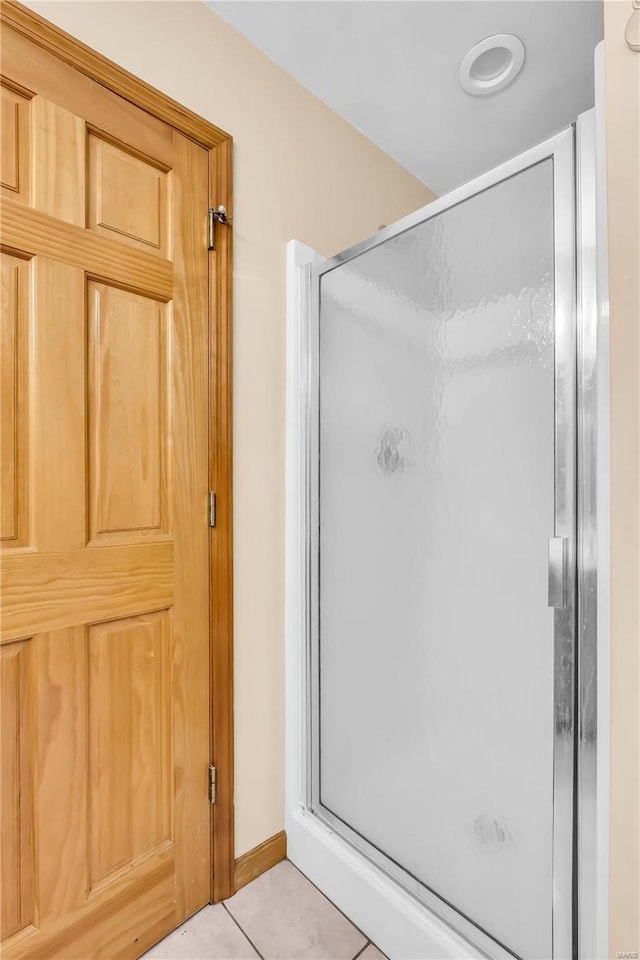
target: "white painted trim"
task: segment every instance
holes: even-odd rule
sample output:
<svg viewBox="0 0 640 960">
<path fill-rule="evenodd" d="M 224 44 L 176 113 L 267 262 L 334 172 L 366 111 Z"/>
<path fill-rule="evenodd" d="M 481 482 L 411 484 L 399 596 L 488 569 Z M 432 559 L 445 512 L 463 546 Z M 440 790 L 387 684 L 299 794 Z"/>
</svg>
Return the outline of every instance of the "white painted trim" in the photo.
<svg viewBox="0 0 640 960">
<path fill-rule="evenodd" d="M 606 138 L 604 40 L 595 49 L 595 137 L 596 159 L 596 255 L 598 314 L 597 434 L 598 438 L 597 467 L 597 529 L 598 551 L 597 577 L 598 587 L 597 632 L 597 727 L 598 731 L 597 752 L 596 820 L 597 824 L 596 865 L 597 888 L 596 895 L 596 957 L 602 960 L 609 957 L 609 842 L 610 820 L 609 782 L 610 760 L 610 510 L 611 504 L 610 481 L 610 359 L 606 156 Z"/>
<path fill-rule="evenodd" d="M 306 428 L 305 419 L 308 363 L 307 334 L 309 288 L 306 267 L 323 262 L 323 258 L 316 251 L 293 239 L 287 245 L 286 265 L 287 272 L 286 365 L 285 506 L 285 751 L 286 758 L 285 779 L 285 813 L 295 810 L 304 797 L 303 782 L 306 758 L 305 673 L 306 521 Z"/>
</svg>

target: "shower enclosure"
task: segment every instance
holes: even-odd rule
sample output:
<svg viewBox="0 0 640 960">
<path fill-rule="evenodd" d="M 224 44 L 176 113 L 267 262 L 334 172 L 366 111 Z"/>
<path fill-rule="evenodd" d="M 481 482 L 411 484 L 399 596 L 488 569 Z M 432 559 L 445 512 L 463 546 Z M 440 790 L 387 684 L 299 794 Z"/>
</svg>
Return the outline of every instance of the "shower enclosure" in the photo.
<svg viewBox="0 0 640 960">
<path fill-rule="evenodd" d="M 302 569 L 297 625 L 304 651 L 299 660 L 300 759 L 289 786 L 310 829 L 338 839 L 334 857 L 360 857 L 363 870 L 371 868 L 387 891 L 424 912 L 428 955 L 493 957 L 570 958 L 576 950 L 576 711 L 579 700 L 576 648 L 577 576 L 577 364 L 574 133 L 572 128 L 300 276 L 310 306 L 299 373 L 305 389 L 298 430 L 305 449 L 304 484 L 298 494 L 305 535 L 290 560 L 289 576 Z"/>
</svg>

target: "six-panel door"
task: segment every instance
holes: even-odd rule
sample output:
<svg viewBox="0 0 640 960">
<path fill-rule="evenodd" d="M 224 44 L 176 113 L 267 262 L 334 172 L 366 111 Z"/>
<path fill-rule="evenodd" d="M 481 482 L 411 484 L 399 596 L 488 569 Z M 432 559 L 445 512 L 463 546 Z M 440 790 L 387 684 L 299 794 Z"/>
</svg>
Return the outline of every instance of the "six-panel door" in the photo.
<svg viewBox="0 0 640 960">
<path fill-rule="evenodd" d="M 9 29 L 2 30 L 2 181 L 1 452 L 2 643 L 0 647 L 2 892 L 2 953 L 5 958 L 135 957 L 210 898 L 209 701 L 207 470 L 208 292 L 206 226 L 208 159 L 206 151 L 154 118 L 89 80 Z"/>
</svg>

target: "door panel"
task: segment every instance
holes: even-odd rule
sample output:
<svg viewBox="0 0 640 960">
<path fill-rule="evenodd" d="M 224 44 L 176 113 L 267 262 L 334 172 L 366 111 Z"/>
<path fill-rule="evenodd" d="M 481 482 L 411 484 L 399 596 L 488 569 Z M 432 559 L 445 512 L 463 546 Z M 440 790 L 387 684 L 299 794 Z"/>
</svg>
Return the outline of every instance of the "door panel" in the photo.
<svg viewBox="0 0 640 960">
<path fill-rule="evenodd" d="M 0 932 L 2 940 L 33 924 L 35 912 L 34 884 L 35 870 L 33 839 L 33 757 L 30 748 L 32 735 L 30 702 L 32 698 L 30 660 L 33 641 L 29 639 L 0 646 L 0 761 L 2 773 L 0 784 L 0 830 L 2 834 Z"/>
<path fill-rule="evenodd" d="M 108 883 L 118 871 L 153 854 L 158 846 L 173 843 L 172 743 L 171 728 L 171 665 L 172 657 L 170 612 L 165 610 L 157 613 L 92 624 L 87 633 L 89 728 L 90 733 L 88 759 L 90 841 L 89 876 L 90 892 Z"/>
<path fill-rule="evenodd" d="M 29 376 L 29 326 L 31 290 L 30 289 L 30 261 L 4 254 L 0 260 L 2 309 L 0 317 L 0 381 L 2 412 L 0 427 L 0 455 L 2 465 L 0 495 L 0 538 L 4 548 L 25 546 L 29 533 L 29 429 L 28 406 Z"/>
<path fill-rule="evenodd" d="M 3 32 L 2 165 L 2 630 L 0 652 L 2 797 L 2 956 L 8 958 L 135 957 L 210 899 L 211 883 L 211 813 L 207 773 L 210 759 L 208 489 L 208 261 L 205 214 L 208 204 L 208 156 L 205 150 L 6 28 Z"/>
<path fill-rule="evenodd" d="M 3 83 L 0 85 L 2 118 L 0 149 L 0 181 L 2 196 L 25 202 L 30 201 L 31 173 L 30 163 L 31 151 L 31 112 L 32 98 Z"/>
<path fill-rule="evenodd" d="M 88 390 L 89 495 L 91 506 L 90 535 L 92 540 L 104 540 L 110 537 L 139 538 L 142 534 L 167 535 L 169 531 L 167 479 L 168 358 L 169 306 L 154 299 L 89 281 L 87 294 Z"/>
<path fill-rule="evenodd" d="M 162 256 L 167 256 L 170 232 L 168 217 L 168 196 L 170 181 L 170 173 L 94 134 L 89 135 L 89 226 L 108 235 L 116 234 L 124 241 L 138 248 L 156 252 Z"/>
</svg>

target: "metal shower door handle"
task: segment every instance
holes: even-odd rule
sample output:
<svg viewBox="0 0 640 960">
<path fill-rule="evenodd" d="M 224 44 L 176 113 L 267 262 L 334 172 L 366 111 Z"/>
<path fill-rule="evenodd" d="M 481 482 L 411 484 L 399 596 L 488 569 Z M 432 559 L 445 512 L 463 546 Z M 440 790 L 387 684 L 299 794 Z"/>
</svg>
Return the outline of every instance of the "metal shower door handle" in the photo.
<svg viewBox="0 0 640 960">
<path fill-rule="evenodd" d="M 554 608 L 562 608 L 566 606 L 567 600 L 567 584 L 568 538 L 564 537 L 549 538 L 548 555 L 548 606 Z"/>
</svg>

